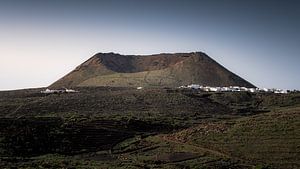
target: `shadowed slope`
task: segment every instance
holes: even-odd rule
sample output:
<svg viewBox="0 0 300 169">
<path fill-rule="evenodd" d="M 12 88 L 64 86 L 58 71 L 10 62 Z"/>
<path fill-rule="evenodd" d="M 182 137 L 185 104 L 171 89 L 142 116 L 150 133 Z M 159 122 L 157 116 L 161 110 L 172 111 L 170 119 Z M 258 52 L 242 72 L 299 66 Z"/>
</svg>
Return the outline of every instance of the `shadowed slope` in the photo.
<svg viewBox="0 0 300 169">
<path fill-rule="evenodd" d="M 71 72 L 50 86 L 52 88 L 83 86 L 119 86 L 134 87 L 138 86 L 153 87 L 176 87 L 193 83 L 204 85 L 217 86 L 228 86 L 233 85 L 249 87 L 254 87 L 253 85 L 229 71 L 205 54 L 200 52 L 193 52 L 191 53 L 161 54 L 144 56 L 138 55 L 123 55 L 112 53 L 98 53 Z"/>
</svg>

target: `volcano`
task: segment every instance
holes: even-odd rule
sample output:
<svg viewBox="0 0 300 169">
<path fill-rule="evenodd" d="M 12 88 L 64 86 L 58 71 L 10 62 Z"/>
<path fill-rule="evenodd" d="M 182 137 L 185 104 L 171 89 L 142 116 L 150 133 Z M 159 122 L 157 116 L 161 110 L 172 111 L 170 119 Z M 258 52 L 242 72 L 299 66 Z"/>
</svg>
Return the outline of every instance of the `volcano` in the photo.
<svg viewBox="0 0 300 169">
<path fill-rule="evenodd" d="M 77 67 L 65 76 L 49 86 L 50 88 L 75 87 L 100 86 L 127 87 L 177 87 L 182 85 L 195 84 L 199 84 L 205 86 L 234 86 L 255 87 L 255 86 L 227 69 L 202 52 L 192 52 L 190 53 L 166 53 L 150 55 L 124 55 L 113 53 L 98 53 Z"/>
</svg>

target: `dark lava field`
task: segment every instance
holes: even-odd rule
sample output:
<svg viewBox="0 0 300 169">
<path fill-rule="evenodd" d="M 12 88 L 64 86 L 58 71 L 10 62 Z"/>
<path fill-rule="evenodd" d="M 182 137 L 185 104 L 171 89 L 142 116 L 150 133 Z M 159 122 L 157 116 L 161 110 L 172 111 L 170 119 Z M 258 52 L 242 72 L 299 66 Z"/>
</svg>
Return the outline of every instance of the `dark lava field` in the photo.
<svg viewBox="0 0 300 169">
<path fill-rule="evenodd" d="M 263 93 L 233 92 L 214 93 L 185 89 L 157 88 L 147 88 L 140 90 L 133 88 L 107 87 L 78 87 L 78 93 L 46 94 L 40 94 L 41 89 L 31 89 L 0 92 L 0 168 L 142 168 L 282 168 L 300 168 L 300 93 L 283 94 Z"/>
</svg>

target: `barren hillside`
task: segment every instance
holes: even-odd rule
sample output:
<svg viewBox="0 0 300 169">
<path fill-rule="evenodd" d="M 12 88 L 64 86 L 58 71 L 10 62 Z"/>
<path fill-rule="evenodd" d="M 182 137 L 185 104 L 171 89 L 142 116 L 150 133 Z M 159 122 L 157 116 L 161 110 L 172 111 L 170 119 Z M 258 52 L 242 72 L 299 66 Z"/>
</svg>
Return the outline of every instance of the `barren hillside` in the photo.
<svg viewBox="0 0 300 169">
<path fill-rule="evenodd" d="M 194 52 L 190 53 L 161 54 L 151 55 L 123 55 L 112 53 L 99 53 L 95 55 L 68 74 L 54 83 L 50 87 L 52 88 L 86 86 L 107 86 L 130 87 L 142 86 L 147 87 L 177 87 L 181 85 L 185 85 L 194 83 L 203 85 L 216 86 L 228 86 L 233 85 L 249 87 L 253 87 L 253 85 L 235 74 L 231 72 L 202 52 Z"/>
</svg>

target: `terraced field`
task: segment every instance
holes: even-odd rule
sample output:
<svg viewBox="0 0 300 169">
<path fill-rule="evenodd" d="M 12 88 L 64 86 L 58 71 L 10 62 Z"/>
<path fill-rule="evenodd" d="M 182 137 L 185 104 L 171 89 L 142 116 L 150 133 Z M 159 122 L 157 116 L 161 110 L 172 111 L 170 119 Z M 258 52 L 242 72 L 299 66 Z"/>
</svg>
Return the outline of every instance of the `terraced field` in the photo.
<svg viewBox="0 0 300 169">
<path fill-rule="evenodd" d="M 145 168 L 300 168 L 300 93 L 293 93 L 285 95 L 277 94 L 249 93 L 245 92 L 237 93 L 201 93 L 191 90 L 147 88 L 140 90 L 133 88 L 99 87 L 93 88 L 78 87 L 79 93 L 45 95 L 38 92 L 42 89 L 32 89 L 16 91 L 0 92 L 0 168 Z"/>
</svg>

